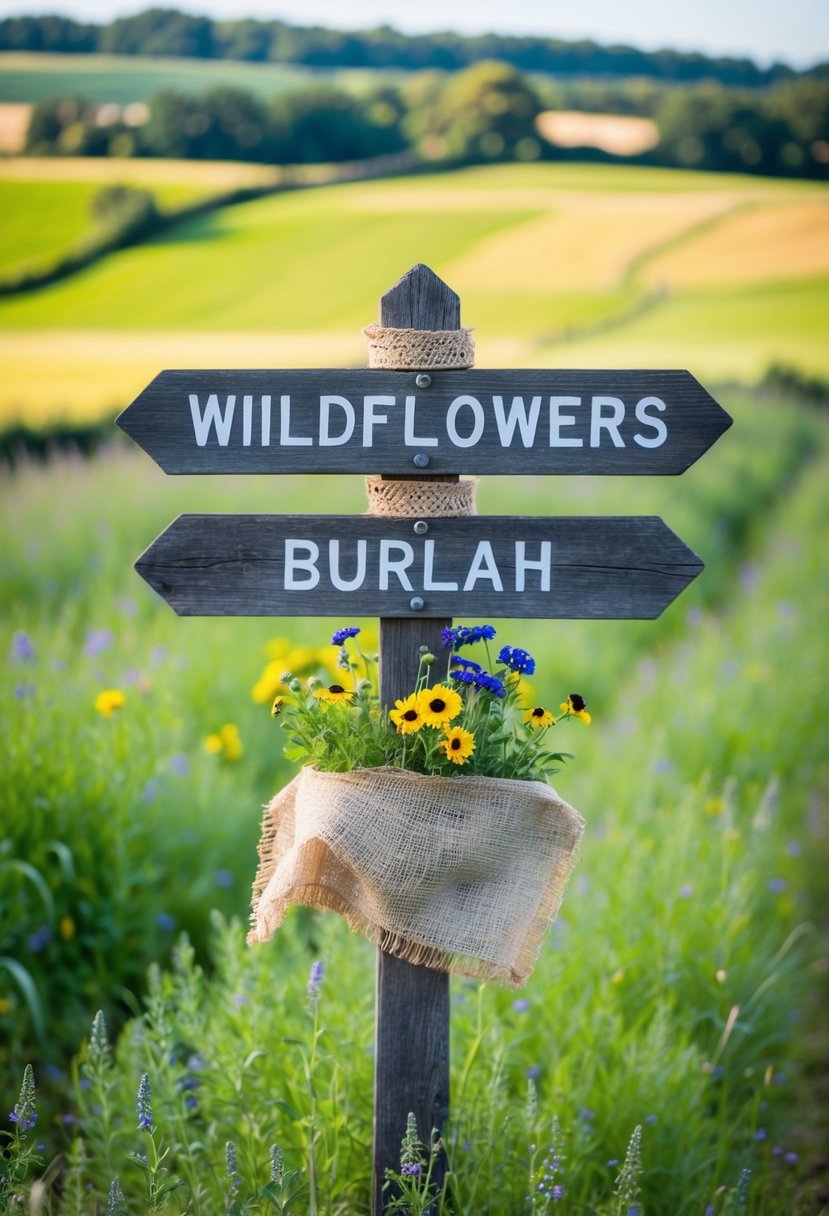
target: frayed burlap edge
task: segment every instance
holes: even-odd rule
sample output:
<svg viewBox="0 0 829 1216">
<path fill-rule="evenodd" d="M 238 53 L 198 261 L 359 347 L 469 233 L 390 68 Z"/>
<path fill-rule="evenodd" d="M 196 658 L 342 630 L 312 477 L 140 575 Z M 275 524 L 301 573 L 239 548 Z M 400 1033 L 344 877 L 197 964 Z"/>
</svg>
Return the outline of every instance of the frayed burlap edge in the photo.
<svg viewBox="0 0 829 1216">
<path fill-rule="evenodd" d="M 585 822 L 574 808 L 570 808 L 581 823 L 579 838 L 568 860 L 559 863 L 551 873 L 513 967 L 507 967 L 459 953 L 447 953 L 411 936 L 389 932 L 362 915 L 334 889 L 318 884 L 296 885 L 284 896 L 270 904 L 264 930 L 257 927 L 262 896 L 278 863 L 275 848 L 278 826 L 271 811 L 278 794 L 264 807 L 258 853 L 259 863 L 252 889 L 251 929 L 246 938 L 248 945 L 268 942 L 282 922 L 289 907 L 298 904 L 340 915 L 352 930 L 383 949 L 387 953 L 415 965 L 421 965 L 460 977 L 489 982 L 518 989 L 527 981 L 535 966 L 546 934 L 561 906 L 567 880 L 581 854 L 580 842 Z M 329 844 L 331 850 L 347 868 L 350 863 Z M 301 773 L 295 776 L 292 783 L 299 781 Z"/>
</svg>

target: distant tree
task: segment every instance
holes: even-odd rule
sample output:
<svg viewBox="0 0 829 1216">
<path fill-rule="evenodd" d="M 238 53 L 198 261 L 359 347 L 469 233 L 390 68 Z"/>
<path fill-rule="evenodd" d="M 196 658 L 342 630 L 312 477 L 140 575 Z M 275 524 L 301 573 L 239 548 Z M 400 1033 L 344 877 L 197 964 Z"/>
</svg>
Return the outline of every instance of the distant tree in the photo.
<svg viewBox="0 0 829 1216">
<path fill-rule="evenodd" d="M 149 118 L 141 132 L 141 146 L 148 155 L 191 159 L 266 160 L 269 155 L 266 107 L 248 91 L 226 86 L 217 86 L 199 97 L 166 89 L 154 95 L 150 102 Z"/>
<path fill-rule="evenodd" d="M 408 129 L 420 152 L 428 158 L 456 161 L 480 161 L 522 159 L 533 159 L 541 154 L 541 146 L 535 131 L 535 120 L 542 107 L 537 93 L 516 69 L 506 64 L 488 61 L 447 77 L 441 82 L 433 78 L 425 84 L 425 104 L 419 112 L 414 111 Z"/>
<path fill-rule="evenodd" d="M 54 15 L 11 17 L 0 21 L 0 49 L 39 52 L 89 53 L 98 50 L 99 27 L 91 24 L 80 23 L 70 18 Z"/>
<path fill-rule="evenodd" d="M 386 89 L 361 99 L 343 91 L 327 86 L 277 96 L 271 104 L 270 119 L 271 156 L 276 163 L 316 163 L 363 159 L 401 150 L 406 144 L 400 128 L 402 109 L 399 97 L 394 90 Z"/>
<path fill-rule="evenodd" d="M 101 30 L 99 45 L 101 51 L 115 54 L 212 58 L 214 53 L 212 21 L 206 17 L 192 16 L 173 9 L 153 8 L 134 16 L 119 18 Z"/>
</svg>

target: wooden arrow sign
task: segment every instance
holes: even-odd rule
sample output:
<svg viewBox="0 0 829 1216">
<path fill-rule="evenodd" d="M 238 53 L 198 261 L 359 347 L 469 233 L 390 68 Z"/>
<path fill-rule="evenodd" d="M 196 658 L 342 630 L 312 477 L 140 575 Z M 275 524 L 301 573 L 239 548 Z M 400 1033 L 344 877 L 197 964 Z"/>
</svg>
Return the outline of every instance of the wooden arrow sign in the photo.
<svg viewBox="0 0 829 1216">
<path fill-rule="evenodd" d="M 433 475 L 437 473 L 625 475 L 683 473 L 731 425 L 732 419 L 688 371 L 473 370 L 423 373 L 370 370 L 313 370 L 162 371 L 116 421 L 168 474 L 372 473 Z"/>
<path fill-rule="evenodd" d="M 415 521 L 359 516 L 192 515 L 180 515 L 135 563 L 139 574 L 181 615 L 443 617 L 595 618 L 599 619 L 656 618 L 703 568 L 701 560 L 657 517 L 472 517 Z"/>
</svg>

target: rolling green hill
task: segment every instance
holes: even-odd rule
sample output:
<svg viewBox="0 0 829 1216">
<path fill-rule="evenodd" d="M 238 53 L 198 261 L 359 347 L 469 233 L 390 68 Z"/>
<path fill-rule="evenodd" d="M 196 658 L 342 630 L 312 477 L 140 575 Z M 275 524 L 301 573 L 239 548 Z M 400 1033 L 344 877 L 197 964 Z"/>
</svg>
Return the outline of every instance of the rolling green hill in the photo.
<svg viewBox="0 0 829 1216">
<path fill-rule="evenodd" d="M 465 323 L 475 326 L 480 365 L 599 366 L 687 366 L 706 379 L 758 378 L 772 361 L 794 363 L 813 375 L 829 373 L 825 326 L 829 287 L 829 192 L 821 185 L 627 167 L 546 165 L 498 167 L 336 186 L 270 197 L 193 219 L 143 245 L 117 253 L 61 284 L 0 302 L 0 356 L 4 369 L 0 419 L 97 418 L 124 405 L 161 366 L 361 364 L 366 359 L 359 329 L 374 318 L 378 295 L 414 262 L 426 261 L 462 295 Z M 76 181 L 60 181 L 60 165 L 53 162 L 53 209 L 68 222 Z M 7 198 L 22 235 L 30 205 L 25 187 Z M 185 189 L 189 172 L 205 174 L 205 167 L 182 164 L 167 184 Z M 45 197 L 32 181 L 30 199 Z"/>
</svg>

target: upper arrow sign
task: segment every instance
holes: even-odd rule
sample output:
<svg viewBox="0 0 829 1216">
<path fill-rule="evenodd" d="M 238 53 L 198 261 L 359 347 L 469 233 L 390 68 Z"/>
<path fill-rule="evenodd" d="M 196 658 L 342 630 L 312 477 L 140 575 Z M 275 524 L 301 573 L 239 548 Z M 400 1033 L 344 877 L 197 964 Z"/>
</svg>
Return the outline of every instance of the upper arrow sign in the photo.
<svg viewBox="0 0 829 1216">
<path fill-rule="evenodd" d="M 731 424 L 732 419 L 688 371 L 475 370 L 423 373 L 368 370 L 164 370 L 117 419 L 117 423 L 167 472 L 173 474 L 338 472 L 433 475 L 437 473 L 625 475 L 680 474 L 702 455 Z"/>
</svg>

